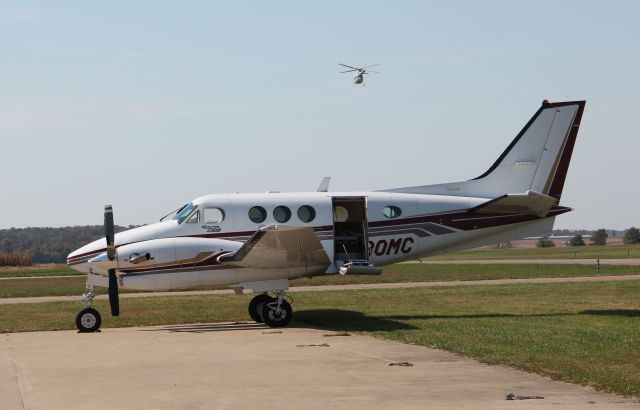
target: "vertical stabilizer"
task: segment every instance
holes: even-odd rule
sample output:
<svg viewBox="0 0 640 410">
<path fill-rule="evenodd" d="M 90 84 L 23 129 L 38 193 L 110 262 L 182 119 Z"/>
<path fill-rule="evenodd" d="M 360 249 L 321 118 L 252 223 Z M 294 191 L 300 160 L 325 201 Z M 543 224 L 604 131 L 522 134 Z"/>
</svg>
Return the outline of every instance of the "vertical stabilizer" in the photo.
<svg viewBox="0 0 640 410">
<path fill-rule="evenodd" d="M 386 191 L 493 198 L 510 193 L 523 193 L 527 191 L 534 191 L 560 200 L 570 161 L 586 101 L 577 101 L 550 103 L 545 100 L 543 104 L 497 160 L 484 174 L 472 180 L 454 183 L 392 189 Z"/>
</svg>

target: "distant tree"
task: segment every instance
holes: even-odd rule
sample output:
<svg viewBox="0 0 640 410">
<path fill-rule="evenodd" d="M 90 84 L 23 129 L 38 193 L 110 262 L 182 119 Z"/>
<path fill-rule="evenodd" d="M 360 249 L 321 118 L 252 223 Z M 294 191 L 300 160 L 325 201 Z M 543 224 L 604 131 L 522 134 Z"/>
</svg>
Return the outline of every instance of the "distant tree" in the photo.
<svg viewBox="0 0 640 410">
<path fill-rule="evenodd" d="M 605 229 L 599 229 L 595 231 L 594 231 L 591 236 L 591 244 L 594 245 L 602 246 L 606 245 L 606 240 L 607 242 L 608 235 Z"/>
<path fill-rule="evenodd" d="M 632 227 L 628 229 L 627 229 L 624 234 L 623 241 L 624 244 L 635 244 L 640 243 L 640 231 L 638 228 Z"/>
<path fill-rule="evenodd" d="M 569 242 L 569 246 L 584 246 L 586 245 L 582 236 L 583 235 L 577 234 L 571 238 Z"/>
<path fill-rule="evenodd" d="M 542 248 L 555 247 L 555 243 L 547 237 L 542 237 L 540 238 L 539 238 L 536 244 L 536 245 L 538 248 Z"/>
<path fill-rule="evenodd" d="M 6 254 L 3 258 L 7 266 L 16 266 L 20 264 L 41 263 L 64 263 L 68 254 L 72 251 L 91 241 L 104 237 L 104 230 L 102 226 L 96 225 L 94 226 L 84 226 L 53 228 L 15 228 L 0 230 L 0 254 Z M 116 233 L 127 229 L 123 227 L 115 226 Z M 9 256 L 7 255 L 21 255 L 19 256 Z"/>
</svg>

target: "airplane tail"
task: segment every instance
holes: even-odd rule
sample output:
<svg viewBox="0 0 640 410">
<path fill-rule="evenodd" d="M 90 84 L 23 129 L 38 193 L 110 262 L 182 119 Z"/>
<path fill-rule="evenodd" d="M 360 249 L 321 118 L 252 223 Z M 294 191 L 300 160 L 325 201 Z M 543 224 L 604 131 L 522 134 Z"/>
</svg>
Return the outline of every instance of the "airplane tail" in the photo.
<svg viewBox="0 0 640 410">
<path fill-rule="evenodd" d="M 557 204 L 560 200 L 570 161 L 586 101 L 575 101 L 550 103 L 545 100 L 542 105 L 502 154 L 486 172 L 478 177 L 467 181 L 443 184 L 390 189 L 384 191 L 393 192 L 431 194 L 458 196 L 468 196 L 488 198 L 496 198 L 503 195 L 530 191 L 555 199 Z"/>
</svg>

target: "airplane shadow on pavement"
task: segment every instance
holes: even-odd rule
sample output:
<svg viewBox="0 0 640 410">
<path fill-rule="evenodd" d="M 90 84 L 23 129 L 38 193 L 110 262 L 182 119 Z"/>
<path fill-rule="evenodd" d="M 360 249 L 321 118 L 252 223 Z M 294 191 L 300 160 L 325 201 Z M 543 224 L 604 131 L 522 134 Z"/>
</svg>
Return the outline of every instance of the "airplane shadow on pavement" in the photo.
<svg viewBox="0 0 640 410">
<path fill-rule="evenodd" d="M 391 317 L 368 316 L 360 312 L 347 310 L 335 309 L 317 309 L 315 310 L 302 310 L 295 313 L 294 318 L 301 326 L 308 325 L 315 327 L 320 327 L 340 331 L 390 331 L 419 329 L 409 324 L 400 322 Z"/>
<path fill-rule="evenodd" d="M 554 317 L 584 315 L 597 315 L 631 317 L 640 317 L 640 310 L 629 309 L 593 310 L 586 310 L 575 312 L 556 312 L 521 314 L 499 313 L 444 315 L 406 315 L 368 316 L 360 312 L 335 309 L 325 310 L 305 310 L 297 312 L 295 318 L 302 325 L 309 325 L 339 331 L 381 331 L 410 330 L 419 328 L 405 322 L 409 320 L 460 319 L 507 318 Z"/>
</svg>

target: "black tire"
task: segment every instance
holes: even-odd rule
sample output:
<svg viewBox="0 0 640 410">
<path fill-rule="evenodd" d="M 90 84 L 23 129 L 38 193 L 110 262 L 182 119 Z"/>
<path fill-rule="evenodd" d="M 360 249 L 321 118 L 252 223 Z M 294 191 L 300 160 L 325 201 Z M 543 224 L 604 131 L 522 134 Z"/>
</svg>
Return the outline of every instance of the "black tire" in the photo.
<svg viewBox="0 0 640 410">
<path fill-rule="evenodd" d="M 80 333 L 88 333 L 97 331 L 100 327 L 101 323 L 101 317 L 100 313 L 96 310 L 92 308 L 85 308 L 78 313 L 76 317 L 76 325 Z"/>
<path fill-rule="evenodd" d="M 290 303 L 285 300 L 282 301 L 279 315 L 276 315 L 276 311 L 275 308 L 277 304 L 277 300 L 273 300 L 275 301 L 269 303 L 265 303 L 262 308 L 262 316 L 264 323 L 270 327 L 283 327 L 288 325 L 291 321 L 293 312 Z"/>
<path fill-rule="evenodd" d="M 265 303 L 269 303 L 274 301 L 275 299 L 266 294 L 261 294 L 254 297 L 251 301 L 249 305 L 248 310 L 251 319 L 258 323 L 263 323 L 262 316 L 262 308 Z"/>
</svg>

